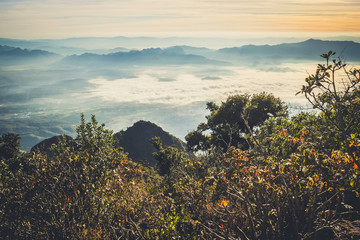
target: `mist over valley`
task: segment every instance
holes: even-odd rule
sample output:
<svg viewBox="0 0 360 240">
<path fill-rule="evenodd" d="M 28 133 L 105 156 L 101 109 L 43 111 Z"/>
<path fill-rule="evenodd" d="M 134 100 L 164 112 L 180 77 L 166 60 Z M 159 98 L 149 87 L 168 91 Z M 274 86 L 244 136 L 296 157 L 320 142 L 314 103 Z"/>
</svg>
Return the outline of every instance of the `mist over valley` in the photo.
<svg viewBox="0 0 360 240">
<path fill-rule="evenodd" d="M 0 38 L 0 133 L 15 132 L 22 136 L 22 149 L 28 150 L 37 143 L 46 138 L 61 134 L 74 134 L 74 126 L 79 123 L 81 111 L 86 115 L 95 114 L 98 120 L 116 132 L 130 126 L 138 120 L 146 120 L 155 123 L 181 139 L 191 130 L 204 120 L 207 113 L 205 102 L 210 101 L 220 102 L 230 95 L 246 93 L 270 92 L 279 97 L 288 104 L 292 113 L 308 107 L 306 99 L 302 95 L 294 96 L 303 84 L 305 78 L 316 70 L 316 65 L 323 62 L 320 55 L 330 50 L 335 51 L 351 65 L 356 65 L 360 60 L 360 44 L 352 41 L 324 41 L 312 39 L 294 43 L 267 45 L 246 45 L 227 48 L 213 48 L 184 45 L 177 39 L 163 39 L 159 41 L 164 47 L 133 48 L 135 45 L 154 44 L 154 38 L 127 39 L 123 38 L 103 39 L 93 38 L 27 41 Z"/>
</svg>

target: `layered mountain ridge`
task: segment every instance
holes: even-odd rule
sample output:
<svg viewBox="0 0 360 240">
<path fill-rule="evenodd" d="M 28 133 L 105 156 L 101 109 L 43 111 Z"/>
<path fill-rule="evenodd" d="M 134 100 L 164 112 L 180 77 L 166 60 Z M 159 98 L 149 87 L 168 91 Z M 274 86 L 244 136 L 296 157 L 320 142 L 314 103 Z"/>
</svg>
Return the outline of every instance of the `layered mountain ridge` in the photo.
<svg viewBox="0 0 360 240">
<path fill-rule="evenodd" d="M 245 63 L 257 61 L 282 61 L 319 60 L 319 56 L 331 50 L 338 53 L 339 57 L 343 57 L 350 61 L 360 61 L 360 43 L 352 41 L 328 41 L 312 39 L 296 43 L 285 43 L 274 45 L 244 45 L 239 47 L 223 48 L 216 50 L 203 47 L 195 47 L 184 45 L 178 45 L 166 48 L 145 48 L 141 50 L 126 49 L 120 46 L 116 48 L 104 50 L 102 54 L 100 50 L 88 50 L 86 53 L 76 54 L 63 55 L 39 49 L 32 50 L 27 48 L 23 49 L 16 46 L 16 41 L 6 41 L 0 38 L 0 61 L 0 65 L 12 64 L 22 64 L 27 61 L 52 60 L 47 62 L 57 65 L 73 66 L 75 65 L 88 67 L 95 66 L 118 65 L 160 65 L 175 64 L 179 65 L 194 64 L 220 65 Z M 1 45 L 1 43 L 11 43 L 15 46 Z M 34 47 L 39 45 L 34 43 Z"/>
</svg>

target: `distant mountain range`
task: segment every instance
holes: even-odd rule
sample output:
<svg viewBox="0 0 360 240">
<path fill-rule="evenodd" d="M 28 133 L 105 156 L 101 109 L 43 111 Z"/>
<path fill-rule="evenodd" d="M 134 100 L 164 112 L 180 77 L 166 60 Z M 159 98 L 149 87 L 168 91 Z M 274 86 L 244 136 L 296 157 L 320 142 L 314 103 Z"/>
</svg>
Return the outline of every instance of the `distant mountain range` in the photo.
<svg viewBox="0 0 360 240">
<path fill-rule="evenodd" d="M 263 45 L 259 46 L 253 45 L 248 45 L 240 47 L 228 48 L 221 49 L 217 51 L 217 57 L 224 60 L 227 59 L 233 59 L 243 60 L 247 58 L 256 59 L 264 58 L 277 60 L 281 59 L 284 60 L 288 59 L 311 60 L 317 60 L 321 54 L 326 53 L 331 50 L 337 53 L 339 57 L 352 61 L 360 61 L 360 44 L 352 41 L 326 41 L 311 39 L 309 40 L 297 43 L 287 43 L 276 45 Z"/>
<path fill-rule="evenodd" d="M 0 45 L 0 65 L 12 65 L 25 64 L 32 63 L 30 64 L 38 63 L 36 64 L 43 63 L 48 64 L 55 61 L 60 59 L 61 57 L 60 55 L 46 51 L 42 50 L 36 50 L 22 49 L 17 47 L 5 46 Z"/>
<path fill-rule="evenodd" d="M 4 65 L 34 63 L 48 63 L 64 65 L 91 67 L 115 65 L 163 65 L 172 64 L 176 65 L 197 64 L 220 65 L 231 64 L 247 64 L 255 62 L 259 62 L 264 63 L 268 62 L 273 63 L 287 61 L 291 61 L 308 60 L 319 61 L 321 54 L 326 53 L 331 50 L 337 52 L 338 56 L 348 61 L 360 61 L 360 43 L 349 41 L 328 41 L 309 39 L 309 40 L 297 43 L 286 43 L 275 45 L 245 45 L 240 47 L 224 48 L 217 50 L 187 46 L 176 46 L 165 48 L 150 48 L 139 50 L 131 50 L 118 46 L 117 48 L 107 49 L 107 53 L 100 54 L 95 52 L 91 52 L 80 54 L 61 55 L 43 50 L 35 50 L 23 49 L 16 46 L 8 46 L 0 45 L 0 65 Z M 8 40 L 0 39 L 0 43 L 4 42 L 15 44 L 18 42 Z"/>
<path fill-rule="evenodd" d="M 167 37 L 163 38 L 159 37 L 129 37 L 119 36 L 117 37 L 86 37 L 62 39 L 49 39 L 27 40 L 14 39 L 0 38 L 0 45 L 16 46 L 16 47 L 32 49 L 41 49 L 63 55 L 82 54 L 88 52 L 100 54 L 106 54 L 111 52 L 120 46 L 129 50 L 149 48 L 165 48 L 180 45 L 198 46 L 218 49 L 227 46 L 239 46 L 251 43 L 256 44 L 262 44 L 265 42 L 268 44 L 274 44 L 284 42 L 298 42 L 303 39 L 288 38 L 288 39 L 273 37 L 275 38 L 259 39 L 255 38 L 251 39 L 243 39 L 245 38 L 235 39 L 221 38 L 221 36 L 200 38 L 198 37 Z"/>
<path fill-rule="evenodd" d="M 99 66 L 106 65 L 104 66 L 113 65 L 150 65 L 187 64 L 203 64 L 222 65 L 227 63 L 216 60 L 212 60 L 207 58 L 203 56 L 192 54 L 186 54 L 185 51 L 175 51 L 171 48 L 166 49 L 154 48 L 148 48 L 150 49 L 136 50 L 132 50 L 128 52 L 119 52 L 107 54 L 99 55 L 100 54 L 87 53 L 80 55 L 74 55 L 66 57 L 60 61 L 60 64 L 71 65 Z"/>
</svg>

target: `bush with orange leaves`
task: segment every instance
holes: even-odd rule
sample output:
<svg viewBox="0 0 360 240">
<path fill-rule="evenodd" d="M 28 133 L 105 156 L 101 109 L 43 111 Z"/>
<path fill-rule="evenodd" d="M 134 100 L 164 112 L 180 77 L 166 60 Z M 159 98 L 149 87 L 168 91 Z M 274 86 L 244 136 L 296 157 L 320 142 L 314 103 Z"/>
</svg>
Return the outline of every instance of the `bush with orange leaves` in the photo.
<svg viewBox="0 0 360 240">
<path fill-rule="evenodd" d="M 272 157 L 265 158 L 254 155 L 250 152 L 245 152 L 231 147 L 223 158 L 218 160 L 222 167 L 216 176 L 216 189 L 214 195 L 217 199 L 213 203 L 213 217 L 216 221 L 209 220 L 206 227 L 220 237 L 226 239 L 343 239 L 347 236 L 340 229 L 341 220 L 358 219 L 358 213 L 360 206 L 358 195 L 359 183 L 359 170 L 357 166 L 349 155 L 340 151 L 335 151 L 330 155 L 324 154 L 305 144 L 287 159 L 276 159 Z"/>
</svg>

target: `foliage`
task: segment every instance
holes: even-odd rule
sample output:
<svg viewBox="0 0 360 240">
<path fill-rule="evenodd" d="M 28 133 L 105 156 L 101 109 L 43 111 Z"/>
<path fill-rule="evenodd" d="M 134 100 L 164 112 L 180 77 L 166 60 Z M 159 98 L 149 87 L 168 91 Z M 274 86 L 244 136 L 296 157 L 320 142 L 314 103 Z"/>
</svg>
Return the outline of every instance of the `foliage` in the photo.
<svg viewBox="0 0 360 240">
<path fill-rule="evenodd" d="M 332 141 L 335 143 L 334 147 L 343 149 L 350 153 L 359 166 L 359 148 L 355 147 L 358 144 L 360 132 L 360 69 L 353 68 L 348 69 L 347 64 L 345 64 L 339 59 L 334 58 L 335 52 L 330 51 L 326 54 L 320 55 L 326 60 L 326 64 L 319 64 L 315 73 L 306 78 L 306 84 L 299 93 L 303 93 L 310 103 L 316 108 L 320 110 L 327 122 L 327 125 L 332 133 Z"/>
<path fill-rule="evenodd" d="M 82 114 L 75 139 L 65 138 L 58 144 L 53 146 L 53 154 L 19 152 L 19 135 L 2 135 L 0 147 L 5 150 L 0 162 L 0 235 L 6 239 L 277 239 L 360 239 L 359 160 L 360 143 L 359 136 L 359 71 L 355 69 L 349 70 L 338 60 L 333 61 L 334 65 L 329 64 L 331 53 L 323 55 L 327 64 L 319 65 L 315 75 L 310 75 L 301 92 L 321 112 L 302 112 L 288 119 L 285 105 L 271 94 L 239 95 L 230 97 L 219 106 L 214 103 L 206 104 L 210 112 L 206 123 L 200 124 L 196 130 L 187 135 L 188 146 L 194 151 L 201 151 L 206 154 L 191 155 L 173 146 L 164 146 L 158 137 L 152 141 L 156 149 L 154 156 L 158 163 L 156 171 L 134 162 L 122 150 L 115 147 L 112 132 L 99 125 L 93 115 L 88 123 Z M 344 69 L 345 81 L 339 86 L 335 73 Z"/>
<path fill-rule="evenodd" d="M 156 137 L 152 139 L 156 152 L 154 152 L 154 156 L 158 163 L 157 165 L 158 167 L 159 173 L 162 175 L 168 175 L 176 169 L 184 158 L 184 153 L 180 150 L 178 148 L 169 146 L 165 147 L 163 147 L 162 143 L 159 137 Z"/>
<path fill-rule="evenodd" d="M 261 160 L 235 148 L 231 148 L 223 158 L 218 160 L 223 164 L 223 169 L 218 172 L 216 181 L 217 201 L 213 203 L 213 219 L 219 219 L 209 223 L 208 229 L 225 239 L 332 239 L 346 237 L 338 232 L 340 219 L 347 215 L 353 217 L 357 216 L 360 204 L 356 197 L 358 193 L 357 186 L 359 179 L 357 178 L 358 170 L 349 159 L 347 155 L 340 152 L 335 152 L 330 156 L 309 149 L 305 140 L 304 145 L 298 149 L 298 153 L 293 155 L 290 159 L 281 160 L 270 158 Z M 347 198 L 352 198 L 350 202 Z"/>
<path fill-rule="evenodd" d="M 325 149 L 324 142 L 325 137 L 323 133 L 327 130 L 324 127 L 324 119 L 315 113 L 301 112 L 289 119 L 281 117 L 277 118 L 272 117 L 265 121 L 261 127 L 257 130 L 257 138 L 260 144 L 255 148 L 267 156 L 277 157 L 284 159 L 289 158 L 300 145 L 305 138 L 305 136 L 310 136 L 318 143 L 324 143 L 320 148 Z"/>
<path fill-rule="evenodd" d="M 186 139 L 188 148 L 194 151 L 206 151 L 210 148 L 217 149 L 221 149 L 225 151 L 231 146 L 246 148 L 249 148 L 249 143 L 246 139 L 245 135 L 247 134 L 254 138 L 253 133 L 254 128 L 260 125 L 271 116 L 287 116 L 287 108 L 283 102 L 279 98 L 275 98 L 272 94 L 262 92 L 251 96 L 247 94 L 231 96 L 219 106 L 212 102 L 207 103 L 207 107 L 210 111 L 210 115 L 207 116 L 207 123 L 201 123 L 196 130 L 187 134 Z"/>
<path fill-rule="evenodd" d="M 106 238 L 117 235 L 135 233 L 134 229 L 127 229 L 118 223 L 131 224 L 129 219 L 134 213 L 134 205 L 138 204 L 141 199 L 138 195 L 142 195 L 146 190 L 147 183 L 145 170 L 129 162 L 125 155 L 121 150 L 113 148 L 113 141 L 111 132 L 105 130 L 103 125 L 99 125 L 93 115 L 90 123 L 86 123 L 82 114 L 81 124 L 77 129 L 78 134 L 73 143 L 64 142 L 55 147 L 56 154 L 52 158 L 48 159 L 41 154 L 25 155 L 19 158 L 21 168 L 14 171 L 9 171 L 9 166 L 3 160 L 1 171 L 1 213 L 2 217 L 1 226 L 1 235 L 13 239 L 33 239 L 46 238 L 57 239 Z M 131 184 L 129 187 L 123 188 L 124 184 Z"/>
<path fill-rule="evenodd" d="M 9 159 L 15 157 L 19 153 L 20 143 L 20 137 L 18 134 L 12 133 L 8 133 L 3 135 L 0 137 L 0 159 Z"/>
</svg>

